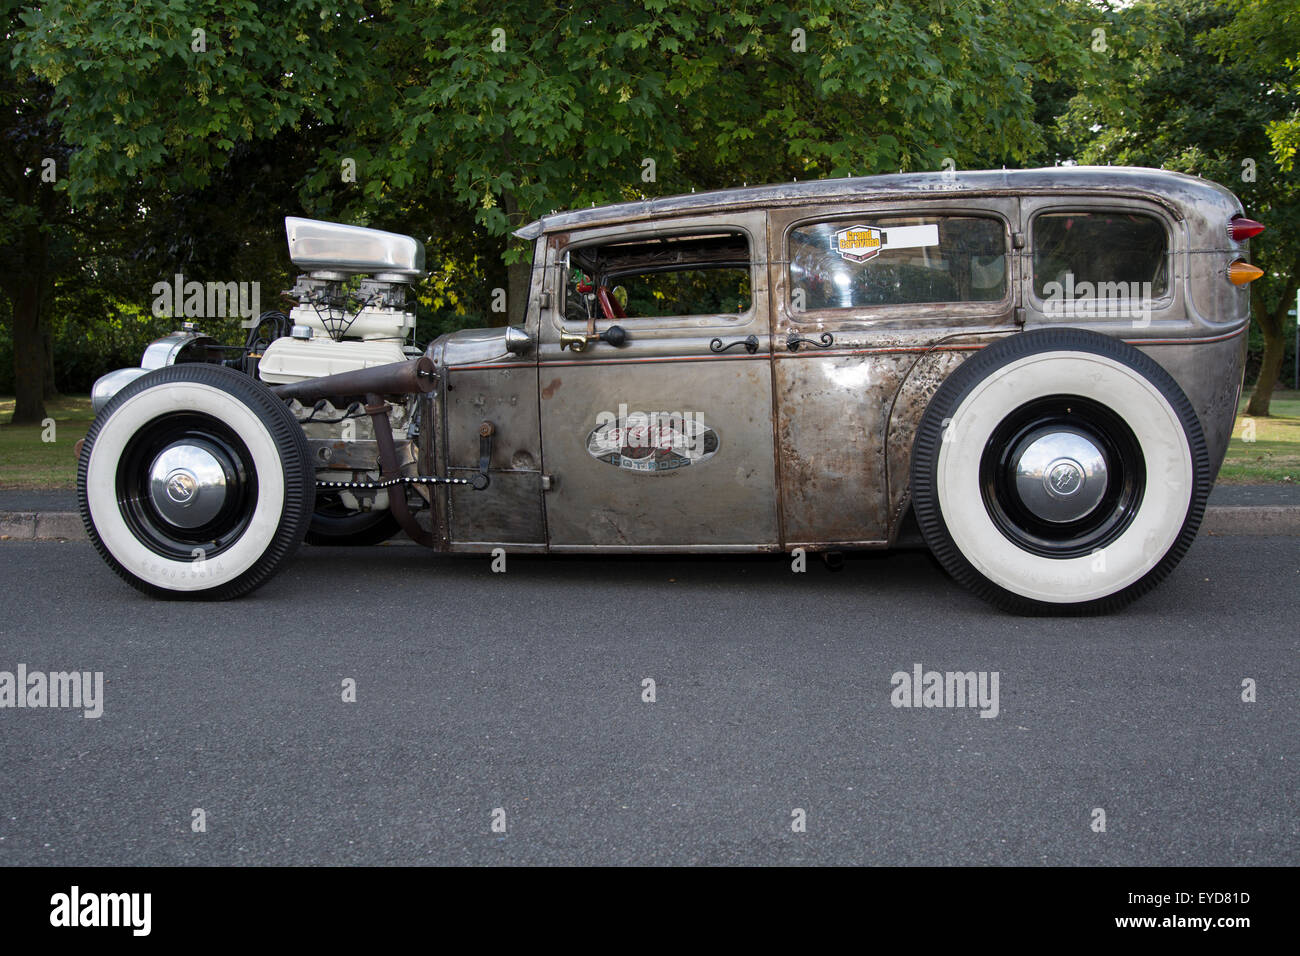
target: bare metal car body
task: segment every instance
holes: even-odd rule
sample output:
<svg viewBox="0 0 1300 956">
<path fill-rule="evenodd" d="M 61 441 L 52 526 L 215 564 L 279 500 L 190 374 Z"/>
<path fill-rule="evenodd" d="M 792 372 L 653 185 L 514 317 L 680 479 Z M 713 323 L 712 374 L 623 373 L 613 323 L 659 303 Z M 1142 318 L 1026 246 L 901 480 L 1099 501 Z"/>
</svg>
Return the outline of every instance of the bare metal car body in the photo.
<svg viewBox="0 0 1300 956">
<path fill-rule="evenodd" d="M 724 190 L 558 213 L 531 223 L 516 234 L 533 243 L 533 265 L 522 325 L 454 332 L 431 343 L 420 360 L 420 385 L 400 392 L 385 378 L 360 383 L 290 375 L 270 384 L 299 420 L 323 396 L 387 395 L 393 407 L 404 402 L 411 427 L 397 435 L 397 468 L 413 482 L 387 492 L 394 507 L 418 516 L 418 541 L 448 552 L 763 552 L 887 548 L 896 543 L 910 511 L 914 439 L 937 389 L 971 356 L 1000 341 L 1042 329 L 1080 329 L 1130 344 L 1168 373 L 1195 410 L 1213 478 L 1226 452 L 1242 383 L 1249 306 L 1248 288 L 1226 278 L 1247 248 L 1225 226 L 1244 213 L 1233 193 L 1209 181 L 1156 169 L 1055 168 L 1042 170 L 903 174 Z M 1072 297 L 1049 299 L 1045 273 L 1104 258 L 1108 229 L 1130 230 L 1139 230 L 1153 283 L 1120 309 Z M 736 309 L 650 315 L 613 303 L 610 288 L 644 280 L 648 302 L 662 276 L 709 274 L 727 270 L 740 291 Z M 423 271 L 423 251 L 381 241 L 377 253 L 349 255 L 349 227 L 336 227 L 335 244 L 314 247 L 301 263 L 312 269 L 393 267 L 392 281 L 408 281 Z M 305 422 L 318 480 L 358 478 L 385 471 L 375 459 L 378 437 L 313 432 Z M 167 341 L 167 364 L 213 360 L 201 335 Z M 916 254 L 883 272 L 891 229 Z M 629 434 L 647 420 L 661 429 L 628 450 Z M 1065 251 L 1057 263 L 1044 250 L 1049 237 Z M 1091 252 L 1068 245 L 1090 229 Z M 863 284 L 868 273 L 893 277 Z"/>
<path fill-rule="evenodd" d="M 732 551 L 887 547 L 895 540 L 907 509 L 911 438 L 934 389 L 965 357 L 998 338 L 1036 327 L 1069 325 L 1123 338 L 1153 357 L 1183 387 L 1201 420 L 1216 468 L 1226 450 L 1240 390 L 1249 316 L 1247 291 L 1216 276 L 1242 253 L 1223 225 L 1243 210 L 1234 195 L 1211 182 L 1162 171 L 1109 168 L 896 175 L 730 190 L 563 213 L 533 223 L 519 233 L 537 243 L 524 331 L 538 348 L 525 357 L 507 350 L 504 329 L 455 334 L 433 343 L 427 354 L 444 374 L 441 386 L 424 399 L 442 437 L 424 464 L 441 476 L 477 470 L 477 429 L 483 418 L 495 420 L 498 437 L 490 494 L 448 488 L 435 497 L 439 548 L 474 551 L 505 545 L 519 549 L 567 551 Z M 786 237 L 793 224 L 824 218 L 868 220 L 897 215 L 977 214 L 995 217 L 1003 226 L 1010 267 L 1009 291 L 999 302 L 794 312 L 792 308 Z M 618 319 L 629 339 L 620 349 L 598 342 L 580 353 L 561 348 L 560 335 L 584 331 L 562 311 L 567 253 L 586 244 L 722 229 L 742 231 L 752 244 L 753 307 L 745 314 L 668 319 Z M 1036 214 L 1056 210 L 1135 211 L 1156 217 L 1168 229 L 1171 271 L 1180 278 L 1154 305 L 1145 329 L 1126 317 L 1051 316 L 1031 287 L 1031 230 Z M 622 407 L 641 411 L 702 410 L 725 448 L 705 464 L 651 476 L 609 468 L 586 453 L 584 444 L 601 411 Z M 715 338 L 730 344 L 753 335 L 758 350 L 711 351 Z M 1212 259 L 1213 268 L 1193 273 L 1191 258 Z M 830 333 L 830 349 L 802 342 Z"/>
</svg>

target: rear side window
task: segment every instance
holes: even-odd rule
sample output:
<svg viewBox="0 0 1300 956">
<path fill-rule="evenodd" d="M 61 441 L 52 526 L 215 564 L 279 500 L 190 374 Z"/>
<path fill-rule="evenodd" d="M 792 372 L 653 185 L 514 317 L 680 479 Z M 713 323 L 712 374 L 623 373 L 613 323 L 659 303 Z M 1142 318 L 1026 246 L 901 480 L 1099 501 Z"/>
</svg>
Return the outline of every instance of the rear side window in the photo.
<svg viewBox="0 0 1300 956">
<path fill-rule="evenodd" d="M 1118 298 L 1145 299 L 1161 296 L 1168 291 L 1167 236 L 1163 223 L 1154 216 L 1134 213 L 1080 211 L 1043 213 L 1034 220 L 1032 239 L 1034 291 L 1041 298 L 1055 297 L 1069 299 Z"/>
<path fill-rule="evenodd" d="M 831 221 L 799 226 L 790 232 L 790 292 L 792 312 L 936 303 L 991 302 L 1003 300 L 1007 289 L 1007 231 L 999 219 L 967 216 L 867 218 Z"/>
</svg>

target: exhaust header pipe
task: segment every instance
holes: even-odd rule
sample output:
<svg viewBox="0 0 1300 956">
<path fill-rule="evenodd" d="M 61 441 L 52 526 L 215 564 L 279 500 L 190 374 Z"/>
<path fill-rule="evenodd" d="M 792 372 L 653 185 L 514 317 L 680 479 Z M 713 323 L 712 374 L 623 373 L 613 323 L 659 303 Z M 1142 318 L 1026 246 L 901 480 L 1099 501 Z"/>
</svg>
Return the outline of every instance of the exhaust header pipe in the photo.
<svg viewBox="0 0 1300 956">
<path fill-rule="evenodd" d="M 400 362 L 273 386 L 270 390 L 278 397 L 287 401 L 296 399 L 305 405 L 324 399 L 341 396 L 429 393 L 435 386 L 437 378 L 433 361 L 427 355 L 408 361 Z"/>
</svg>

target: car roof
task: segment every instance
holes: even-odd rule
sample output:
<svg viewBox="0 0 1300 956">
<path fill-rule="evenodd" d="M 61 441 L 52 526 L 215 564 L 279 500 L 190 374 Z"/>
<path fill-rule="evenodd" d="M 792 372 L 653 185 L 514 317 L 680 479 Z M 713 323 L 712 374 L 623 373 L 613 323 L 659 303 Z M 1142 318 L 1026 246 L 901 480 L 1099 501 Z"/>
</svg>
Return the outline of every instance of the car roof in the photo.
<svg viewBox="0 0 1300 956">
<path fill-rule="evenodd" d="M 975 195 L 1023 194 L 1060 191 L 1126 194 L 1143 194 L 1160 202 L 1181 218 L 1184 205 L 1208 201 L 1240 212 L 1240 204 L 1227 188 L 1195 176 L 1153 168 L 1112 166 L 1059 166 L 1034 169 L 905 173 L 787 183 L 725 189 L 626 202 L 551 213 L 520 228 L 513 234 L 528 241 L 544 234 L 592 226 L 745 208 L 840 201 L 852 202 L 901 198 L 950 198 Z"/>
</svg>

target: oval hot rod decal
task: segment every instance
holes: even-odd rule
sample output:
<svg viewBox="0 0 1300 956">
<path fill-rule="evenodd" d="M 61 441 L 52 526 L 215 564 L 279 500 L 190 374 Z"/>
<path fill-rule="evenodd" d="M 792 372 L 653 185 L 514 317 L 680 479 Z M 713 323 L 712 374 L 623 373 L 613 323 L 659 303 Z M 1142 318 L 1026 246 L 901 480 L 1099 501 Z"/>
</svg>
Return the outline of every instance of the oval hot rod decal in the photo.
<svg viewBox="0 0 1300 956">
<path fill-rule="evenodd" d="M 621 469 L 643 473 L 662 473 L 702 463 L 713 457 L 720 445 L 718 434 L 705 424 L 701 412 L 628 412 L 626 405 L 620 405 L 618 413 L 604 412 L 597 415 L 597 425 L 587 438 L 587 450 L 592 457 Z"/>
</svg>

